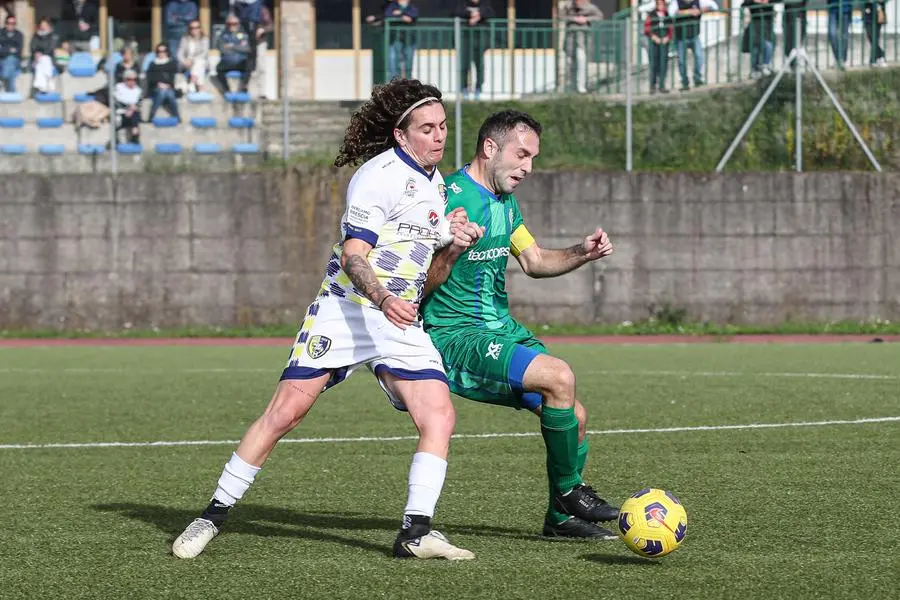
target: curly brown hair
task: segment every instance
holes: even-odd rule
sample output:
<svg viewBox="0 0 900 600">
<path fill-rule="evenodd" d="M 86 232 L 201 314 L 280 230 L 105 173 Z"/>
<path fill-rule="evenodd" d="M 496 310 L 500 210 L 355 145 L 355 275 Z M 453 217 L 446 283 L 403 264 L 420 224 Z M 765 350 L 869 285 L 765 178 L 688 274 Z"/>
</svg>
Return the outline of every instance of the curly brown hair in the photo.
<svg viewBox="0 0 900 600">
<path fill-rule="evenodd" d="M 373 88 L 370 99 L 361 106 L 352 116 L 339 152 L 334 161 L 334 166 L 355 165 L 370 159 L 395 145 L 393 133 L 395 127 L 402 130 L 409 126 L 411 114 L 406 116 L 398 125 L 397 120 L 411 105 L 425 98 L 434 97 L 440 102 L 442 96 L 439 89 L 414 79 L 396 79 L 384 85 L 378 85 Z"/>
</svg>

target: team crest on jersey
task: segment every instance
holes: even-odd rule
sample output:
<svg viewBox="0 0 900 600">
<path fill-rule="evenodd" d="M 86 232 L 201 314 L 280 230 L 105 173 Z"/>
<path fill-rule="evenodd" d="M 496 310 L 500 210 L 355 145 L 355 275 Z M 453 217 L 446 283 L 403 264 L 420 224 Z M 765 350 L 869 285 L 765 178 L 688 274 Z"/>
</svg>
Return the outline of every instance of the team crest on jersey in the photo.
<svg viewBox="0 0 900 600">
<path fill-rule="evenodd" d="M 319 335 L 310 336 L 306 349 L 309 356 L 313 359 L 317 359 L 325 355 L 330 348 L 332 343 L 331 339 L 325 336 Z"/>
<path fill-rule="evenodd" d="M 417 192 L 416 183 L 414 178 L 411 177 L 407 179 L 405 187 L 404 195 L 411 198 L 415 196 Z"/>
<path fill-rule="evenodd" d="M 448 200 L 447 188 L 445 184 L 442 183 L 438 185 L 438 190 L 445 205 L 447 204 Z"/>
<path fill-rule="evenodd" d="M 440 220 L 440 218 L 437 212 L 431 209 L 428 214 L 428 221 L 432 227 L 437 227 Z"/>
</svg>

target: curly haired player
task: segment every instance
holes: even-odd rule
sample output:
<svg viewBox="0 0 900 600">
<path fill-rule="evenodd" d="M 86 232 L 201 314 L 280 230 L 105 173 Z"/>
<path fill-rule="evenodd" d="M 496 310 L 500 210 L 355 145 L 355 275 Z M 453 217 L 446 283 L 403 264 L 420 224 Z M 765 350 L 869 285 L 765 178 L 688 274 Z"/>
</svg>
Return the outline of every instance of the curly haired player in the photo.
<svg viewBox="0 0 900 600">
<path fill-rule="evenodd" d="M 243 497 L 278 441 L 300 423 L 322 391 L 343 381 L 356 367 L 368 366 L 394 406 L 408 411 L 420 435 L 409 473 L 407 502 L 392 552 L 398 558 L 444 558 L 454 560 L 475 558 L 470 551 L 453 546 L 442 534 L 431 529 L 431 521 L 444 481 L 455 415 L 441 358 L 421 324 L 418 309 L 432 255 L 443 244 L 449 244 L 455 254 L 479 238 L 483 231 L 469 222 L 462 209 L 445 217 L 446 189 L 436 166 L 443 156 L 446 138 L 446 119 L 439 89 L 413 80 L 396 80 L 374 89 L 370 99 L 353 115 L 334 165 L 363 164 L 351 179 L 338 242 L 334 246 L 318 296 L 309 306 L 277 389 L 263 414 L 249 428 L 221 474 L 210 504 L 173 543 L 172 554 L 183 559 L 197 556 L 220 531 L 230 508 Z"/>
</svg>

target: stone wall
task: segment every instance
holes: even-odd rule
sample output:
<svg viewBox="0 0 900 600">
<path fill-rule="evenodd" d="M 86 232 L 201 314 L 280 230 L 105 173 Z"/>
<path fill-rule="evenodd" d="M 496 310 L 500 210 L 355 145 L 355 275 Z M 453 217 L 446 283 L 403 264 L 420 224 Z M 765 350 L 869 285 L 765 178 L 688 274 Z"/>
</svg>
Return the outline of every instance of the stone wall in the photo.
<svg viewBox="0 0 900 600">
<path fill-rule="evenodd" d="M 538 173 L 523 184 L 519 197 L 526 223 L 544 247 L 572 246 L 598 223 L 608 231 L 617 247 L 614 256 L 557 279 L 529 280 L 511 259 L 508 283 L 515 315 L 535 323 L 643 320 L 665 306 L 686 310 L 691 319 L 749 322 L 900 317 L 900 176 L 857 174 L 766 174 L 718 176 L 675 174 Z M 303 169 L 288 172 L 205 174 L 64 175 L 40 176 L 19 174 L 0 179 L 0 328 L 89 328 L 296 323 L 317 290 L 339 224 L 349 172 L 332 169 Z"/>
</svg>

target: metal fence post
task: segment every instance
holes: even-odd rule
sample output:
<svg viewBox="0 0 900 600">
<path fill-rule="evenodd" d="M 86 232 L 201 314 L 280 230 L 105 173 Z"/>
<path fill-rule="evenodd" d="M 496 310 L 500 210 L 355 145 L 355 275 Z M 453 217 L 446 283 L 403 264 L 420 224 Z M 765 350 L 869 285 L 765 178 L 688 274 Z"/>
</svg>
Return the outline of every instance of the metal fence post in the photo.
<svg viewBox="0 0 900 600">
<path fill-rule="evenodd" d="M 631 173 L 633 166 L 633 128 L 632 105 L 633 101 L 632 94 L 632 69 L 633 65 L 632 46 L 632 38 L 635 21 L 635 8 L 632 6 L 627 22 L 627 30 L 625 38 L 626 68 L 625 78 L 626 94 L 626 171 Z"/>
<path fill-rule="evenodd" d="M 281 45 L 281 71 L 280 75 L 281 83 L 282 114 L 283 118 L 282 129 L 282 159 L 286 164 L 290 155 L 290 104 L 288 96 L 288 78 L 290 70 L 288 60 L 287 25 L 282 11 L 280 27 L 281 27 L 280 39 Z"/>
<path fill-rule="evenodd" d="M 802 159 L 802 78 L 806 63 L 806 55 L 802 54 L 797 57 L 794 64 L 795 72 L 795 94 L 796 98 L 795 115 L 795 168 L 798 173 L 803 172 Z M 794 12 L 794 32 L 795 36 L 794 47 L 798 49 L 801 47 L 801 27 L 798 18 L 799 12 Z M 789 10 L 787 6 L 784 10 Z"/>
<path fill-rule="evenodd" d="M 115 83 L 115 71 L 111 68 L 112 62 L 114 34 L 114 17 L 108 17 L 107 32 L 107 47 L 105 67 L 108 78 L 108 104 L 110 109 L 109 118 L 110 125 L 109 129 L 110 157 L 110 163 L 112 175 L 116 176 L 118 171 L 117 154 L 116 118 Z"/>
<path fill-rule="evenodd" d="M 454 123 L 455 127 L 455 161 L 456 169 L 462 169 L 462 83 L 459 79 L 461 71 L 461 19 L 457 16 L 454 20 L 454 43 L 455 47 L 457 82 L 455 94 L 455 119 Z"/>
</svg>

